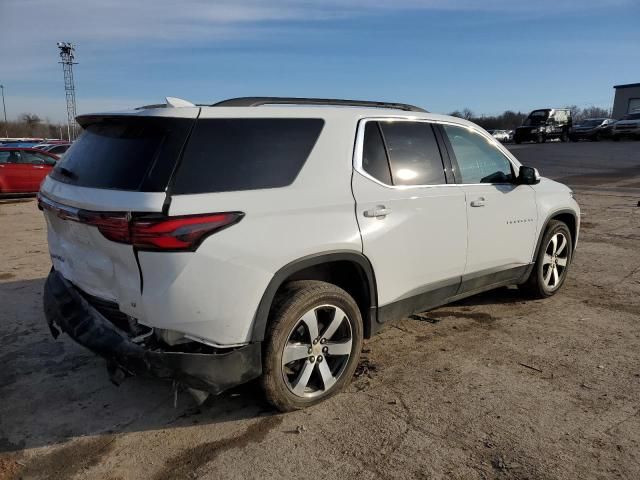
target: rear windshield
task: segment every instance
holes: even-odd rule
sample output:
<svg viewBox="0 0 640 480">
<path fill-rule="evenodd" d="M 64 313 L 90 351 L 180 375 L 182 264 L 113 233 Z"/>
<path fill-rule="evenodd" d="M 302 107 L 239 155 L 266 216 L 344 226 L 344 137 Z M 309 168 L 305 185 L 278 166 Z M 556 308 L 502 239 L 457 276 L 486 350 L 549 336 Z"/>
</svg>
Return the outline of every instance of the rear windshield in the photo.
<svg viewBox="0 0 640 480">
<path fill-rule="evenodd" d="M 267 118 L 221 119 L 198 119 L 176 174 L 172 191 L 176 194 L 190 194 L 274 188 L 290 185 L 299 173 L 317 140 L 324 125 L 323 119 Z"/>
<path fill-rule="evenodd" d="M 551 110 L 536 110 L 532 111 L 524 123 L 525 126 L 529 126 L 538 125 L 545 122 L 548 118 Z"/>
<path fill-rule="evenodd" d="M 78 140 L 74 142 L 52 173 L 52 177 L 63 182 L 85 187 L 134 191 L 161 191 L 165 189 L 172 171 L 193 121 L 188 119 L 146 118 L 120 118 L 103 119 L 99 122 L 88 125 Z"/>
</svg>

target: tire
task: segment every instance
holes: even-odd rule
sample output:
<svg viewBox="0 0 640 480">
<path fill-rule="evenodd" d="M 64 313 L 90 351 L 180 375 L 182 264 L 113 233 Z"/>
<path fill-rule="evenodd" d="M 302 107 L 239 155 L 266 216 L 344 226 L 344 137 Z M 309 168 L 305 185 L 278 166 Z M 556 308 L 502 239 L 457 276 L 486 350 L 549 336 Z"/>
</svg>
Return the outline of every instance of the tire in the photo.
<svg viewBox="0 0 640 480">
<path fill-rule="evenodd" d="M 568 142 L 569 138 L 567 132 L 565 131 L 563 131 L 560 137 L 561 142 L 565 143 Z"/>
<path fill-rule="evenodd" d="M 529 277 L 519 288 L 534 298 L 547 298 L 557 293 L 565 281 L 569 267 L 572 261 L 573 247 L 571 232 L 564 222 L 552 220 L 547 227 L 538 251 L 533 269 Z M 564 237 L 565 243 L 563 244 L 559 237 Z M 556 274 L 552 273 L 555 264 Z M 555 238 L 555 257 L 553 242 Z"/>
<path fill-rule="evenodd" d="M 358 306 L 349 294 L 335 285 L 319 281 L 294 281 L 287 284 L 274 302 L 270 316 L 263 354 L 263 372 L 261 383 L 267 400 L 280 411 L 285 412 L 301 409 L 318 403 L 338 393 L 348 385 L 357 366 L 363 339 L 363 322 Z M 289 361 L 285 358 L 285 349 L 288 353 Z M 328 330 L 333 331 L 325 338 Z M 336 323 L 340 315 L 344 317 Z M 335 354 L 329 353 L 335 348 Z"/>
<path fill-rule="evenodd" d="M 615 135 L 611 137 L 612 142 L 613 141 L 617 141 L 616 142 L 620 141 L 620 137 Z"/>
<path fill-rule="evenodd" d="M 601 137 L 602 136 L 598 133 L 596 133 L 592 136 L 591 140 L 595 142 L 596 142 L 600 141 Z"/>
<path fill-rule="evenodd" d="M 542 134 L 538 134 L 536 137 L 536 138 L 535 142 L 539 144 L 544 143 L 545 143 L 546 139 L 544 135 Z"/>
<path fill-rule="evenodd" d="M 577 142 L 580 140 L 575 136 L 570 136 L 570 140 L 573 142 Z"/>
<path fill-rule="evenodd" d="M 521 140 L 520 139 L 516 139 L 515 138 L 514 143 L 518 145 L 521 144 Z"/>
</svg>

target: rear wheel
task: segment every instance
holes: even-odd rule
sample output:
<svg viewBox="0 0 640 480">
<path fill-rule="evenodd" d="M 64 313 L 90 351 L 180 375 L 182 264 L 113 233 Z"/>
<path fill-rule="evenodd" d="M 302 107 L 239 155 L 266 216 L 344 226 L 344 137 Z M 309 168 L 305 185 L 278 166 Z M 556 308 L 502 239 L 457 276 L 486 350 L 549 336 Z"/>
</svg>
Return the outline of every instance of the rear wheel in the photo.
<svg viewBox="0 0 640 480">
<path fill-rule="evenodd" d="M 540 133 L 536 135 L 536 143 L 540 144 L 541 143 L 545 143 L 546 139 L 544 135 Z"/>
<path fill-rule="evenodd" d="M 554 295 L 560 288 L 564 282 L 572 259 L 572 239 L 570 230 L 565 223 L 553 219 L 549 224 L 540 246 L 534 267 L 527 281 L 519 287 L 536 298 L 545 298 Z"/>
<path fill-rule="evenodd" d="M 560 137 L 561 142 L 566 143 L 569 139 L 568 133 L 565 131 L 563 131 Z"/>
<path fill-rule="evenodd" d="M 286 285 L 282 293 L 276 300 L 271 316 L 264 354 L 262 384 L 268 401 L 281 411 L 292 411 L 316 404 L 340 391 L 349 384 L 357 364 L 362 345 L 363 333 L 362 319 L 357 305 L 349 294 L 335 285 L 318 281 L 294 281 Z"/>
</svg>

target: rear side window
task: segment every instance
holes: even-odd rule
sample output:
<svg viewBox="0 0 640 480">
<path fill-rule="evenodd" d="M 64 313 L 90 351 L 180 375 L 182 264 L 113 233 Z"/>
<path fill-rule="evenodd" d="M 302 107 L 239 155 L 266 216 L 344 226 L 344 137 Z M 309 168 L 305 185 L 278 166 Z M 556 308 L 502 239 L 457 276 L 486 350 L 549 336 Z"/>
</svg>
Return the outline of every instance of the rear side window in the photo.
<svg viewBox="0 0 640 480">
<path fill-rule="evenodd" d="M 324 124 L 323 119 L 267 118 L 221 119 L 201 119 L 197 121 L 174 179 L 173 194 L 190 194 L 247 190 L 284 187 L 292 183 L 302 168 L 317 141 Z"/>
<path fill-rule="evenodd" d="M 101 120 L 87 126 L 78 140 L 74 142 L 52 173 L 52 177 L 63 182 L 85 187 L 134 191 L 161 191 L 165 189 L 193 120 L 155 117 L 137 118 L 114 117 Z"/>
<path fill-rule="evenodd" d="M 379 122 L 387 148 L 392 179 L 394 185 L 434 185 L 446 183 L 443 163 L 432 126 L 425 122 L 397 121 L 399 122 Z"/>
</svg>

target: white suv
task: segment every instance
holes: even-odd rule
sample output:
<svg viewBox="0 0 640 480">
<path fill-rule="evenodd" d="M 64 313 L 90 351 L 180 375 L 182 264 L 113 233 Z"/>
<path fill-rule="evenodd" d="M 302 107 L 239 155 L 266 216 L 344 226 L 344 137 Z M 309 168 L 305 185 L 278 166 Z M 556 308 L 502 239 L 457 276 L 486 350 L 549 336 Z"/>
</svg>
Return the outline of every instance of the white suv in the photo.
<svg viewBox="0 0 640 480">
<path fill-rule="evenodd" d="M 485 131 L 466 120 L 428 113 L 410 105 L 336 100 L 272 98 L 241 98 L 200 107 L 178 99 L 128 112 L 79 116 L 84 132 L 40 188 L 39 204 L 46 218 L 53 268 L 45 284 L 45 315 L 55 337 L 60 329 L 107 360 L 112 380 L 117 383 L 127 375 L 145 373 L 175 380 L 192 389 L 215 393 L 260 376 L 268 400 L 283 411 L 301 408 L 323 400 L 347 386 L 356 367 L 363 339 L 374 335 L 386 322 L 503 285 L 518 284 L 537 297 L 553 296 L 565 280 L 578 237 L 580 212 L 569 187 L 540 177 L 533 168 L 525 167 Z"/>
</svg>

